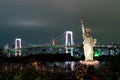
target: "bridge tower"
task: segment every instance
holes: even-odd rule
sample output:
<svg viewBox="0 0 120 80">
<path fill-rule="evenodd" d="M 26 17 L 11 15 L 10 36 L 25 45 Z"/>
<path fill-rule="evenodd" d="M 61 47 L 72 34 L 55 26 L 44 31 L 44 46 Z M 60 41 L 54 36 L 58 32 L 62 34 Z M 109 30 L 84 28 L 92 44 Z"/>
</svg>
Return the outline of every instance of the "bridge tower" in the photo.
<svg viewBox="0 0 120 80">
<path fill-rule="evenodd" d="M 21 56 L 21 47 L 22 49 L 21 42 L 21 38 L 16 38 L 15 41 L 15 56 L 19 56 L 17 55 Z"/>
<path fill-rule="evenodd" d="M 73 32 L 71 31 L 66 31 L 66 36 L 65 45 L 68 46 L 74 45 L 73 36 Z"/>
<path fill-rule="evenodd" d="M 72 57 L 73 55 L 73 48 L 70 46 L 74 45 L 73 34 L 73 32 L 71 31 L 66 31 L 65 37 L 66 35 L 65 40 L 65 45 L 66 53 L 70 53 Z M 64 63 L 67 64 L 65 65 L 70 64 L 71 65 L 71 69 L 74 70 L 74 65 L 75 63 L 73 61 L 71 62 L 68 61 Z"/>
<path fill-rule="evenodd" d="M 56 45 L 55 44 L 55 39 L 53 37 L 52 42 L 52 46 Z"/>
<path fill-rule="evenodd" d="M 74 45 L 74 41 L 73 41 L 73 32 L 72 31 L 66 31 L 66 35 L 65 35 L 66 37 L 65 38 L 66 53 L 71 53 L 71 56 L 73 56 L 73 48 L 71 48 L 70 46 Z M 69 51 L 71 51 L 69 52 Z M 69 48 L 70 47 L 70 48 Z"/>
</svg>

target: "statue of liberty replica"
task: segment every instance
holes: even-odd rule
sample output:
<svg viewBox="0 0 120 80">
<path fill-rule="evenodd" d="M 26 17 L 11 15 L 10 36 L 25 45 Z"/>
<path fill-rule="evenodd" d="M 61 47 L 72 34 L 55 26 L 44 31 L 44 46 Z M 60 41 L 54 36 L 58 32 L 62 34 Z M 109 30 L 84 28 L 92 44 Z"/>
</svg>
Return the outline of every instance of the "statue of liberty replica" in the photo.
<svg viewBox="0 0 120 80">
<path fill-rule="evenodd" d="M 95 39 L 90 35 L 91 31 L 91 29 L 90 28 L 86 28 L 84 27 L 84 23 L 82 19 L 81 22 L 80 21 L 82 30 L 83 44 L 84 54 L 85 58 L 85 62 L 92 62 L 93 60 L 94 51 L 93 47 L 94 47 L 96 43 L 96 39 Z"/>
<path fill-rule="evenodd" d="M 84 25 L 84 23 L 82 19 L 80 23 L 81 23 L 82 34 L 83 40 L 83 46 L 84 52 L 85 60 L 80 60 L 80 64 L 82 64 L 84 72 L 83 70 L 83 76 L 88 75 L 90 74 L 88 73 L 90 69 L 92 69 L 96 68 L 99 63 L 99 61 L 95 60 L 93 60 L 94 56 L 94 47 L 96 43 L 96 39 L 92 37 L 94 36 L 91 36 L 91 29 L 89 28 L 85 28 Z"/>
</svg>

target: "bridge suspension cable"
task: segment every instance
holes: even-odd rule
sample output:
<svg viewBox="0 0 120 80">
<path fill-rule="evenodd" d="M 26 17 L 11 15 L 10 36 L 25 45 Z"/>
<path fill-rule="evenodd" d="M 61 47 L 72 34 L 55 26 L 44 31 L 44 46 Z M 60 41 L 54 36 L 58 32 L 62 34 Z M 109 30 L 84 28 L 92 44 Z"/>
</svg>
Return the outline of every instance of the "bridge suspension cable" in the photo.
<svg viewBox="0 0 120 80">
<path fill-rule="evenodd" d="M 73 32 L 73 36 L 75 43 L 76 44 L 80 44 L 81 42 L 81 40 L 79 36 L 78 36 L 74 33 Z"/>
<path fill-rule="evenodd" d="M 55 43 L 58 44 L 63 44 L 65 40 L 65 32 L 56 38 L 55 39 Z"/>
</svg>

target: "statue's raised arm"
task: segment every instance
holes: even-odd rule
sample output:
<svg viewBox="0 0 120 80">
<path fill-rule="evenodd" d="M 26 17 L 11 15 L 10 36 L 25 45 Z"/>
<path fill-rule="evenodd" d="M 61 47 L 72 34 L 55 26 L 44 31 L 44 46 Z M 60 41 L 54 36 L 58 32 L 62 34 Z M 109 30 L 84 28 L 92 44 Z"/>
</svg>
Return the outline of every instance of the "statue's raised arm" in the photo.
<svg viewBox="0 0 120 80">
<path fill-rule="evenodd" d="M 83 23 L 84 23 L 82 19 L 81 21 L 80 24 L 81 22 L 82 33 L 85 34 L 85 31 Z"/>
<path fill-rule="evenodd" d="M 84 41 L 86 35 L 84 25 L 84 23 L 82 19 L 80 22 L 82 30 L 82 35 Z"/>
</svg>

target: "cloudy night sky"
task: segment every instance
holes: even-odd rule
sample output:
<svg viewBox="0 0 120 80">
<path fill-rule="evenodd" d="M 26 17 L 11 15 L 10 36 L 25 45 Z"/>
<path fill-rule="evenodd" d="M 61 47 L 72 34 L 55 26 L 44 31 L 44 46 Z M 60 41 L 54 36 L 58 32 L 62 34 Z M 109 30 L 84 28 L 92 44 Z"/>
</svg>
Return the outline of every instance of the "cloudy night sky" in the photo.
<svg viewBox="0 0 120 80">
<path fill-rule="evenodd" d="M 79 38 L 78 42 L 82 43 L 82 33 L 80 24 L 80 20 L 83 19 L 85 27 L 88 27 L 92 29 L 92 35 L 97 39 L 97 43 L 112 43 L 112 42 L 120 44 L 120 34 L 119 36 L 120 30 L 120 0 L 0 0 L 0 47 L 5 45 L 7 43 L 11 46 L 14 42 L 15 38 L 21 38 L 24 43 L 40 43 L 38 44 L 45 43 L 50 43 L 50 42 L 54 37 L 55 39 L 66 31 L 73 31 L 73 33 L 79 37 Z"/>
</svg>

